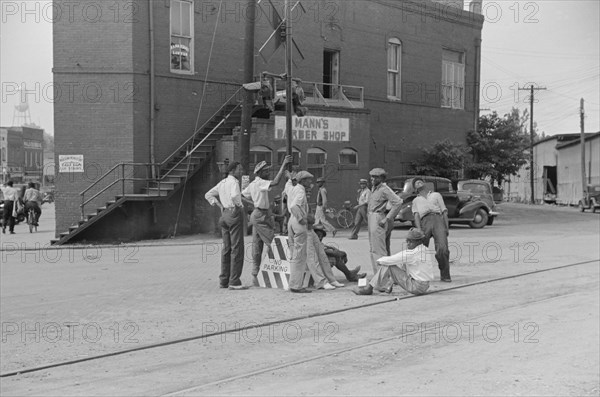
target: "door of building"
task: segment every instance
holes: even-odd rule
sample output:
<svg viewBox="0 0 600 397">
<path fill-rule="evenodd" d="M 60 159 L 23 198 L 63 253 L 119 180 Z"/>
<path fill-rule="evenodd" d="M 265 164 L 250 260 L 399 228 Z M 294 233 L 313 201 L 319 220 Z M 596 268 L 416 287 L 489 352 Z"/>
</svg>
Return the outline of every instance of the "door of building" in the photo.
<svg viewBox="0 0 600 397">
<path fill-rule="evenodd" d="M 338 87 L 339 81 L 339 51 L 333 50 L 324 50 L 323 65 L 323 94 L 325 98 L 334 98 L 337 94 Z"/>
</svg>

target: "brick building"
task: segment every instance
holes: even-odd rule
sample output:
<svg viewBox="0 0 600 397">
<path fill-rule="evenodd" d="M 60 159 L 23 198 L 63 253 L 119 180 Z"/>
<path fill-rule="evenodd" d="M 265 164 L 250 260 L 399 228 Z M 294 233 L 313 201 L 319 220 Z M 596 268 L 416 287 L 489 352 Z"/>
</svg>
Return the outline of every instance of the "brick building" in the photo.
<svg viewBox="0 0 600 397">
<path fill-rule="evenodd" d="M 42 179 L 43 159 L 43 136 L 44 130 L 33 126 L 24 126 L 20 127 L 12 127 L 0 128 L 0 135 L 2 138 L 2 164 L 5 180 L 12 180 L 16 183 L 31 182 L 41 183 Z"/>
<path fill-rule="evenodd" d="M 60 92 L 55 101 L 55 130 L 57 235 L 79 220 L 80 192 L 94 184 L 85 198 L 86 208 L 104 205 L 115 194 L 120 207 L 141 217 L 134 220 L 128 215 L 128 228 L 146 230 L 149 236 L 167 235 L 174 211 L 188 214 L 179 226 L 183 232 L 210 231 L 214 223 L 201 221 L 214 212 L 204 204 L 203 193 L 219 179 L 218 162 L 237 159 L 235 141 L 237 112 L 223 125 L 231 130 L 211 146 L 204 140 L 200 166 L 186 176 L 186 189 L 181 189 L 184 180 L 162 198 L 160 187 L 141 181 L 153 171 L 141 163 L 153 163 L 159 176 L 168 171 L 159 168 L 171 161 L 177 163 L 177 153 L 188 139 L 194 144 L 199 131 L 220 121 L 216 115 L 234 103 L 229 97 L 241 98 L 238 90 L 242 83 L 246 1 L 209 2 L 185 0 L 107 2 L 82 1 L 73 6 L 64 1 L 54 1 L 57 8 L 70 11 L 54 22 L 54 81 Z M 339 0 L 333 1 L 306 1 L 292 13 L 295 45 L 293 77 L 301 78 L 309 114 L 304 122 L 298 120 L 294 150 L 298 167 L 326 177 L 334 206 L 353 198 L 357 180 L 375 166 L 385 167 L 391 175 L 407 172 L 409 163 L 418 158 L 420 149 L 446 137 L 461 143 L 477 121 L 481 31 L 484 16 L 463 9 L 464 1 Z M 257 9 L 255 43 L 255 72 L 284 73 L 283 45 L 276 50 L 273 42 L 258 51 L 277 25 L 283 2 L 262 2 Z M 283 113 L 274 112 L 269 120 L 254 119 L 251 141 L 251 163 L 265 159 L 278 168 L 286 144 L 279 132 Z M 81 238 L 100 239 L 111 233 L 108 220 Z M 60 165 L 61 157 L 74 156 L 84 161 L 78 171 Z M 156 193 L 160 199 L 147 201 L 133 195 Z M 337 134 L 329 135 L 319 126 L 335 124 Z M 133 231 L 120 239 L 142 237 Z M 470 4 L 474 12 L 481 3 L 477 0 Z M 119 216 L 110 214 L 103 217 L 115 221 Z M 106 180 L 122 181 L 108 187 Z M 130 196 L 127 202 L 119 201 L 125 193 Z M 100 178 L 118 164 L 110 176 Z"/>
</svg>

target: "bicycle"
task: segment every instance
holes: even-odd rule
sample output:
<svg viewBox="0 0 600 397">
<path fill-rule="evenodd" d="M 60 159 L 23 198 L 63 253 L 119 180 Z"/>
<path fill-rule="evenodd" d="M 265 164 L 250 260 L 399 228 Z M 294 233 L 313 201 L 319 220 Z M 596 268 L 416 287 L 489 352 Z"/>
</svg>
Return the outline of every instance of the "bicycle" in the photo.
<svg viewBox="0 0 600 397">
<path fill-rule="evenodd" d="M 334 208 L 330 208 L 326 210 L 326 215 L 330 218 L 335 218 L 337 222 L 340 227 L 346 229 L 351 228 L 354 224 L 354 215 L 352 211 L 352 206 L 350 201 L 345 201 L 341 210 L 337 210 Z"/>
<path fill-rule="evenodd" d="M 27 214 L 27 224 L 29 225 L 29 229 L 30 233 L 32 233 L 34 228 L 37 233 L 37 227 L 38 227 L 35 221 L 35 211 L 31 210 L 29 210 Z"/>
</svg>

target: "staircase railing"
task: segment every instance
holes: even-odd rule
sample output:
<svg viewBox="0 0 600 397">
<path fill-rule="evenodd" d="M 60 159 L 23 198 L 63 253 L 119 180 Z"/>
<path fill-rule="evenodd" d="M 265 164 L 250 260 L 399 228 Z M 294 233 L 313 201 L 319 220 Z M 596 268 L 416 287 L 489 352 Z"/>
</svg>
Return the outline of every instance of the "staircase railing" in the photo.
<svg viewBox="0 0 600 397">
<path fill-rule="evenodd" d="M 157 182 L 158 193 L 160 197 L 161 185 L 161 180 L 165 178 L 169 173 L 190 156 L 241 106 L 241 102 L 237 102 L 235 107 L 214 127 L 203 138 L 198 144 L 192 146 L 194 140 L 198 132 L 202 131 L 206 126 L 212 120 L 225 109 L 227 105 L 231 104 L 242 88 L 240 87 L 209 119 L 198 128 L 194 132 L 189 138 L 172 153 L 159 163 L 145 163 L 123 162 L 119 163 L 114 166 L 80 193 L 81 199 L 80 209 L 82 222 L 85 217 L 85 206 L 118 183 L 121 182 L 121 196 L 125 196 L 125 190 L 126 182 L 146 182 L 146 188 L 149 188 L 150 182 Z M 120 168 L 121 169 L 120 176 L 94 194 L 86 200 L 85 194 Z M 174 157 L 181 152 L 186 147 L 186 155 L 165 173 L 161 176 L 161 169 Z M 146 167 L 146 178 L 135 177 L 135 173 L 136 167 Z M 125 175 L 125 167 L 132 167 L 132 172 L 130 177 Z M 156 178 L 150 177 L 152 169 L 154 167 Z"/>
<path fill-rule="evenodd" d="M 214 119 L 214 117 L 223 111 L 226 107 L 232 103 L 242 89 L 243 87 L 237 89 L 234 94 L 226 100 L 223 104 L 207 121 L 194 131 L 192 135 L 169 155 L 159 164 L 163 165 L 166 164 L 182 150 L 187 146 L 189 146 L 187 151 L 189 155 L 189 148 L 190 143 L 194 140 L 198 132 L 202 131 L 207 124 Z M 241 104 L 239 101 L 233 111 L 229 112 L 225 119 L 229 117 Z M 203 141 L 217 128 L 213 128 L 211 131 L 203 140 Z M 159 173 L 155 174 L 159 176 Z M 161 170 L 156 170 L 159 172 Z"/>
</svg>

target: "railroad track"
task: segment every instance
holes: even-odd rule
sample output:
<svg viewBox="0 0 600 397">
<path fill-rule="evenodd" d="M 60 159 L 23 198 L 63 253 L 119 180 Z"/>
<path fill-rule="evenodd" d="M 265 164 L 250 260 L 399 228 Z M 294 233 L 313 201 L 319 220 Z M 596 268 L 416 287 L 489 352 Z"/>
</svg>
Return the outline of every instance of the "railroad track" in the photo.
<svg viewBox="0 0 600 397">
<path fill-rule="evenodd" d="M 421 296 L 410 295 L 392 298 L 345 308 L 314 313 L 306 315 L 266 322 L 233 329 L 204 334 L 158 343 L 82 358 L 43 365 L 8 372 L 0 374 L 0 378 L 8 378 L 23 374 L 27 374 L 91 361 L 95 361 L 136 352 L 160 348 L 231 333 L 274 326 L 292 322 L 337 314 L 409 299 L 417 299 Z M 366 343 L 360 344 L 333 352 L 316 355 L 265 369 L 258 370 L 193 387 L 184 390 L 176 391 L 165 395 L 175 395 L 193 390 L 231 381 L 273 370 L 292 366 L 346 352 L 404 337 L 412 334 L 406 333 Z M 527 272 L 450 287 L 434 291 L 422 296 L 429 296 L 449 291 L 464 289 L 485 284 L 493 283 L 557 270 L 599 262 L 600 258 L 555 267 Z M 476 317 L 481 317 L 495 312 L 490 312 Z"/>
</svg>

